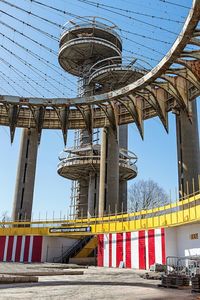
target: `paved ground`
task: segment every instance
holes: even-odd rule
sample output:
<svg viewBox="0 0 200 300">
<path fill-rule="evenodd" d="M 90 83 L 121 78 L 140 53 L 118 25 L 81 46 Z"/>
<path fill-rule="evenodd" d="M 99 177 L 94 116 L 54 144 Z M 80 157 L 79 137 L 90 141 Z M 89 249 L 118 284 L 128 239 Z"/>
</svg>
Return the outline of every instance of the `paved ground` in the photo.
<svg viewBox="0 0 200 300">
<path fill-rule="evenodd" d="M 128 300 L 147 299 L 178 300 L 176 299 L 187 300 L 198 299 L 198 294 L 192 295 L 189 290 L 182 290 L 158 288 L 157 285 L 160 281 L 148 280 L 143 279 L 138 275 L 143 272 L 140 272 L 132 270 L 99 268 L 92 267 L 84 270 L 84 275 L 53 275 L 49 276 L 48 270 L 52 272 L 56 266 L 48 264 L 36 265 L 31 264 L 31 265 L 0 263 L 0 273 L 7 272 L 19 272 L 26 272 L 28 273 L 33 270 L 37 271 L 46 270 L 47 275 L 43 276 L 39 276 L 39 283 L 33 283 L 0 285 L 0 299 L 53 299 L 88 300 L 93 299 L 97 300 L 104 299 L 119 299 Z M 58 265 L 59 269 L 61 269 L 66 266 Z M 54 270 L 58 272 L 58 268 Z"/>
</svg>

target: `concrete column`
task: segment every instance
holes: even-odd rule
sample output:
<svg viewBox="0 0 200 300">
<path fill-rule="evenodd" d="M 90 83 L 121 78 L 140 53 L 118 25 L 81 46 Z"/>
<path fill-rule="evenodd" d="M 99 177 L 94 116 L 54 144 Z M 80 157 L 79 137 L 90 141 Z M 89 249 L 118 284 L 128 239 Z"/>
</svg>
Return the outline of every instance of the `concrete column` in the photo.
<svg viewBox="0 0 200 300">
<path fill-rule="evenodd" d="M 89 193 L 89 176 L 86 180 L 86 178 L 82 180 L 78 180 L 79 188 L 78 197 L 79 195 L 79 204 L 77 204 L 78 216 L 79 217 L 87 217 L 87 213 L 89 210 L 89 205 L 88 201 L 92 202 L 92 197 L 91 190 Z M 89 144 L 91 144 L 91 137 L 86 129 L 82 130 L 80 130 L 80 148 L 84 148 L 85 147 Z M 88 196 L 90 193 L 90 201 L 88 197 Z M 90 206 L 92 205 L 90 202 Z"/>
<path fill-rule="evenodd" d="M 88 132 L 87 130 L 81 130 L 80 135 L 80 146 L 83 147 L 84 147 L 89 144 L 92 144 L 92 137 Z"/>
<path fill-rule="evenodd" d="M 119 128 L 119 147 L 122 148 L 127 149 L 128 147 L 128 125 L 124 124 L 126 125 L 120 125 Z"/>
<path fill-rule="evenodd" d="M 84 129 L 80 131 L 80 146 L 83 147 L 87 144 L 92 144 L 92 135 L 90 135 L 87 129 Z M 84 77 L 86 78 L 83 78 L 83 96 L 90 96 L 91 94 L 92 87 L 88 84 L 88 77 Z M 87 74 L 89 70 L 87 69 L 89 68 L 85 68 L 85 72 L 87 72 L 84 74 Z M 90 63 L 88 60 L 88 65 L 89 67 Z"/>
<path fill-rule="evenodd" d="M 78 207 L 78 216 L 79 218 L 83 217 L 85 218 L 87 217 L 88 205 L 88 195 L 89 179 L 87 178 L 85 179 L 81 179 L 79 182 L 79 195 L 78 202 L 79 200 Z"/>
<path fill-rule="evenodd" d="M 99 184 L 100 178 L 99 180 L 100 176 L 100 173 L 99 172 L 95 174 L 95 195 L 94 204 L 94 208 L 95 216 L 98 216 L 99 198 Z"/>
<path fill-rule="evenodd" d="M 119 200 L 118 211 L 121 212 L 122 212 L 123 209 L 123 212 L 127 212 L 127 188 L 128 190 L 127 185 L 127 181 L 124 180 L 120 180 L 119 183 Z"/>
<path fill-rule="evenodd" d="M 98 215 L 99 217 L 103 217 L 105 208 L 105 189 L 106 171 L 106 153 L 107 135 L 107 128 L 104 127 L 102 131 L 102 135 L 101 150 L 100 169 L 99 188 L 99 206 Z"/>
<path fill-rule="evenodd" d="M 123 212 L 127 212 L 127 181 L 120 181 L 119 184 L 119 205 L 118 210 L 121 211 L 123 206 Z M 123 125 L 119 126 L 119 147 L 124 149 L 128 149 L 128 125 Z"/>
<path fill-rule="evenodd" d="M 106 203 L 105 207 L 107 212 L 115 213 L 116 209 L 118 212 L 119 206 L 119 154 L 118 133 L 118 128 L 114 129 L 110 127 L 109 127 L 107 131 L 107 173 L 106 180 L 107 184 Z"/>
<path fill-rule="evenodd" d="M 23 129 L 21 139 L 19 160 L 17 174 L 16 182 L 14 199 L 12 217 L 13 220 L 31 220 L 32 208 L 33 201 L 34 187 L 36 167 L 38 146 L 38 135 L 36 129 Z"/>
<path fill-rule="evenodd" d="M 187 194 L 191 194 L 194 190 L 195 192 L 199 190 L 198 179 L 200 172 L 200 161 L 199 142 L 198 127 L 197 114 L 196 99 L 191 103 L 192 113 L 192 124 L 189 120 L 185 112 L 181 110 L 179 115 L 176 116 L 177 145 L 178 163 L 179 188 L 180 198 Z"/>
<path fill-rule="evenodd" d="M 94 217 L 95 213 L 94 200 L 96 194 L 95 187 L 95 182 L 96 178 L 95 177 L 95 173 L 93 172 L 91 172 L 89 176 L 89 180 L 88 195 L 88 218 L 93 217 Z"/>
</svg>

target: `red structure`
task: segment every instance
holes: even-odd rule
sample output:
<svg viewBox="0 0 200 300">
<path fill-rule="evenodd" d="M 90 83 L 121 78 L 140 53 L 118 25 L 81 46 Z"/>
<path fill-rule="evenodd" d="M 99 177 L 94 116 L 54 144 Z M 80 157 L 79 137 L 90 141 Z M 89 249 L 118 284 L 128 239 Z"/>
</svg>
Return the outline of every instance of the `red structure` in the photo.
<svg viewBox="0 0 200 300">
<path fill-rule="evenodd" d="M 110 234 L 102 234 L 98 236 L 98 266 L 113 267 L 119 267 L 120 262 L 124 262 L 126 268 L 149 269 L 149 267 L 155 263 L 165 264 L 166 259 L 165 238 L 165 229 L 152 229 L 150 230 L 143 230 L 135 232 L 131 232 Z"/>
</svg>

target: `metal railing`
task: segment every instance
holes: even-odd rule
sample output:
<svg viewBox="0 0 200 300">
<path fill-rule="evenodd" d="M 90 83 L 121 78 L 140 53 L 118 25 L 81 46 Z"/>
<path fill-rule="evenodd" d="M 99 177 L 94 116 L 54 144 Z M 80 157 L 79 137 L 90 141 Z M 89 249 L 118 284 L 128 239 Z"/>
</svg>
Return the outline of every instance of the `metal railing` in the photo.
<svg viewBox="0 0 200 300">
<path fill-rule="evenodd" d="M 111 21 L 105 18 L 100 17 L 96 16 L 83 16 L 85 17 L 75 18 L 70 20 L 65 23 L 62 27 L 63 31 L 62 29 L 61 38 L 66 33 L 64 32 L 69 31 L 79 27 L 84 28 L 93 27 L 102 29 L 107 31 L 111 33 L 118 38 L 121 43 L 122 43 L 122 40 L 119 33 L 116 31 L 119 31 L 119 28 Z"/>
<path fill-rule="evenodd" d="M 166 271 L 167 275 L 171 274 L 178 275 L 185 275 L 189 277 L 192 277 L 196 275 L 196 274 L 200 274 L 200 256 L 196 255 L 191 255 L 193 256 L 176 257 L 178 256 L 168 256 L 166 259 Z"/>
<path fill-rule="evenodd" d="M 151 228 L 155 228 L 175 226 L 195 222 L 200 220 L 200 194 L 195 194 L 187 199 L 152 209 L 131 213 L 130 214 L 124 213 L 111 215 L 107 215 L 102 218 L 98 218 L 92 217 L 88 219 L 84 218 L 73 220 L 44 220 L 26 221 L 26 220 L 18 222 L 0 222 L 0 234 L 4 235 L 7 234 L 22 234 L 28 232 L 36 234 L 51 235 L 48 228 L 55 227 L 74 227 L 72 228 L 90 226 L 92 231 L 85 233 L 81 233 L 71 232 L 70 235 L 76 234 L 81 235 L 89 235 L 97 233 L 131 231 Z M 57 233 L 52 235 L 58 235 Z"/>
<path fill-rule="evenodd" d="M 100 156 L 93 155 L 81 156 L 77 156 L 73 155 L 75 156 L 69 157 L 67 158 L 62 160 L 58 165 L 57 169 L 59 170 L 61 168 L 65 166 L 69 166 L 79 164 L 79 163 L 83 164 L 88 162 L 95 164 L 100 164 Z M 123 164 L 125 167 L 130 168 L 136 172 L 137 172 L 137 168 L 135 164 L 132 160 L 127 158 L 125 159 L 123 158 L 119 158 L 119 164 Z"/>
<path fill-rule="evenodd" d="M 87 237 L 80 239 L 82 240 L 77 240 L 74 244 L 59 256 L 53 258 L 53 262 L 57 263 L 61 262 L 64 263 L 68 263 L 70 258 L 74 256 L 90 241 L 93 236 L 87 236 Z"/>
<path fill-rule="evenodd" d="M 142 68 L 137 66 L 136 64 L 136 60 L 135 58 L 127 57 L 123 57 L 123 61 L 121 56 L 117 56 L 113 57 L 109 57 L 105 59 L 99 61 L 92 66 L 89 71 L 90 77 L 90 81 L 98 73 L 109 68 L 117 68 L 117 67 L 121 68 L 125 70 L 131 70 L 139 72 L 143 74 L 143 75 L 147 73 L 146 69 L 142 69 Z"/>
<path fill-rule="evenodd" d="M 100 155 L 85 155 L 84 152 L 89 152 L 94 150 L 99 152 L 100 153 L 100 145 L 99 144 L 99 149 L 94 149 L 89 145 L 87 149 L 87 147 L 82 149 L 84 155 L 78 154 L 77 155 L 74 148 L 65 149 L 63 152 L 61 152 L 59 156 L 59 160 L 61 161 L 58 165 L 57 169 L 59 169 L 65 165 L 70 165 L 78 163 L 78 161 L 85 162 L 89 161 L 87 160 L 92 160 L 92 162 L 97 163 L 101 162 L 100 161 Z M 128 167 L 132 168 L 136 173 L 137 171 L 136 163 L 137 161 L 137 156 L 131 151 L 124 148 L 120 148 L 119 155 L 119 164 L 123 164 Z M 79 151 L 81 152 L 81 148 Z"/>
</svg>

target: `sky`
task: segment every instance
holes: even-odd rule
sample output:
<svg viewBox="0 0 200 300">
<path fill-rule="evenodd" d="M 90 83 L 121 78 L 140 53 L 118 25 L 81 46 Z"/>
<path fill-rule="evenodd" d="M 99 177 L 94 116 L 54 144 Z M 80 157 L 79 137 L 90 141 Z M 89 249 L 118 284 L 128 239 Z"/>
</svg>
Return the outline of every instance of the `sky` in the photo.
<svg viewBox="0 0 200 300">
<path fill-rule="evenodd" d="M 65 14 L 39 5 L 29 0 L 11 0 L 7 2 L 16 5 L 23 9 L 31 12 L 31 15 L 0 1 L 0 94 L 5 95 L 35 96 L 44 97 L 74 97 L 77 92 L 76 84 L 77 79 L 63 71 L 57 62 L 58 44 L 56 37 L 58 40 L 62 29 L 50 23 L 33 16 L 34 14 L 57 24 L 62 25 L 71 18 L 70 14 L 81 16 L 94 15 L 110 19 L 120 28 L 119 32 L 123 40 L 123 55 L 137 58 L 138 65 L 148 68 L 157 64 L 171 46 L 181 29 L 185 18 L 191 5 L 192 0 L 172 1 L 176 4 L 180 4 L 186 8 L 164 3 L 160 0 L 118 0 L 114 1 L 108 0 L 91 1 L 65 0 L 41 0 L 40 2 L 65 11 Z M 169 117 L 169 134 L 166 133 L 158 117 L 144 122 L 144 141 L 142 141 L 135 124 L 129 124 L 129 149 L 137 155 L 138 176 L 134 181 L 151 178 L 175 197 L 175 190 L 177 186 L 177 160 L 176 145 L 175 116 L 170 112 Z M 71 191 L 71 182 L 61 177 L 57 173 L 58 156 L 64 146 L 61 132 L 57 130 L 43 130 L 38 155 L 34 196 L 33 205 L 33 218 L 39 218 L 67 216 L 69 212 L 70 195 Z M 21 129 L 16 129 L 15 138 L 13 144 L 10 143 L 9 128 L 0 126 L 0 133 L 1 140 L 0 155 L 0 215 L 6 211 L 11 214 L 18 160 Z M 73 132 L 69 131 L 67 146 L 73 146 Z M 52 36 L 50 37 L 24 24 L 29 24 Z M 36 53 L 37 57 L 31 55 L 29 51 Z M 106 6 L 95 6 L 97 2 Z M 19 22 L 19 19 L 24 21 L 26 23 Z M 200 108 L 198 102 L 198 113 Z"/>
</svg>

